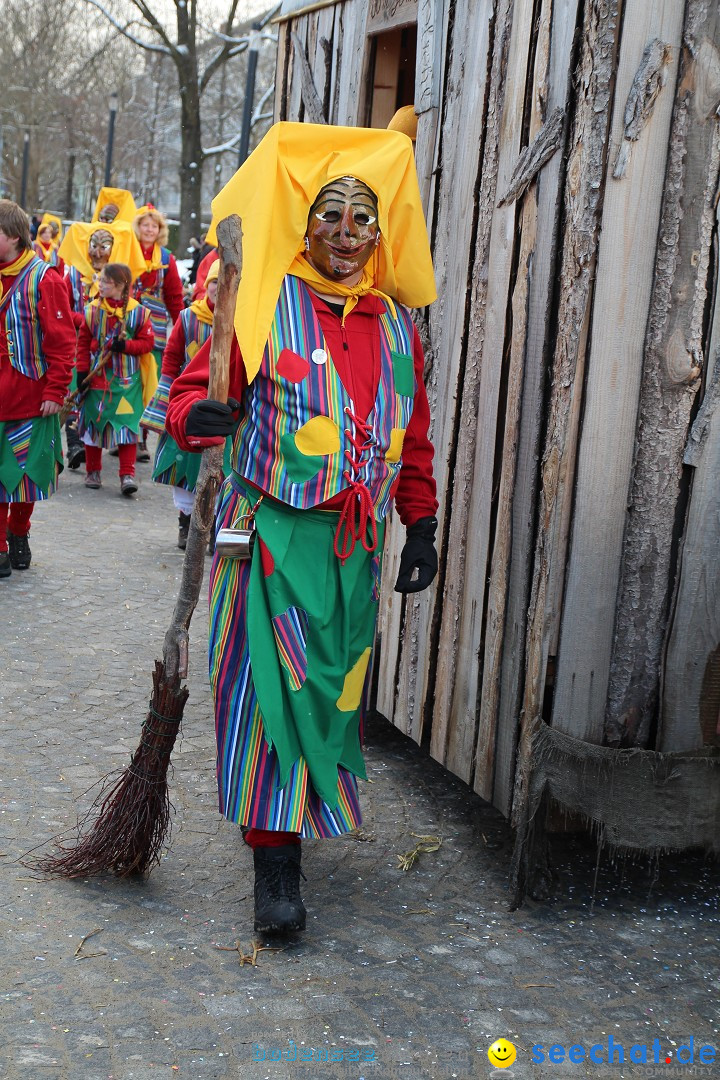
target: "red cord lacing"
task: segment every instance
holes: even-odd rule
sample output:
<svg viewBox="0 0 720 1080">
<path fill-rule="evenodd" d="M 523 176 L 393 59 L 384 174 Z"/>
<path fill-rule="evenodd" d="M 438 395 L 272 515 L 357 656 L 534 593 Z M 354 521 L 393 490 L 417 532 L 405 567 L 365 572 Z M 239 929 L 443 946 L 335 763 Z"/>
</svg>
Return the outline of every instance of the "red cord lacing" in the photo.
<svg viewBox="0 0 720 1080">
<path fill-rule="evenodd" d="M 344 453 L 350 467 L 343 472 L 343 477 L 350 483 L 336 530 L 334 544 L 335 553 L 342 564 L 352 555 L 358 539 L 368 553 L 374 552 L 377 547 L 377 530 L 372 497 L 366 485 L 356 478 L 362 466 L 362 455 L 372 444 L 370 425 L 359 418 L 346 406 L 343 412 L 351 418 L 359 437 L 354 436 L 349 429 L 345 429 L 345 434 L 354 447 L 356 457 L 347 449 Z M 372 536 L 368 542 L 368 525 Z"/>
</svg>

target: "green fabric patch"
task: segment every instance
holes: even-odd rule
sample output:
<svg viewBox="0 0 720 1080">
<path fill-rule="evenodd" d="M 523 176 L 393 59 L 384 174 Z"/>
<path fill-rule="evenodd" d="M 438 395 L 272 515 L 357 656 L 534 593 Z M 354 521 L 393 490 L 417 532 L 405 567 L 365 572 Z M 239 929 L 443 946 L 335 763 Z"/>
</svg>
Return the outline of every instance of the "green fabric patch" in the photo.
<svg viewBox="0 0 720 1080">
<path fill-rule="evenodd" d="M 276 568 L 270 576 L 264 576 L 259 543 L 254 547 L 247 601 L 248 639 L 253 680 L 267 740 L 277 753 L 280 769 L 279 786 L 286 784 L 292 767 L 301 756 L 306 761 L 313 788 L 332 809 L 338 801 L 338 764 L 364 779 L 366 775 L 359 738 L 360 705 L 352 711 L 339 709 L 347 675 L 373 643 L 378 602 L 372 600 L 372 556 L 358 543 L 352 555 L 342 565 L 333 550 L 338 514 L 319 511 L 299 511 L 266 498 L 259 506 L 255 520 L 257 533 L 271 553 Z M 284 660 L 273 624 L 292 607 L 301 608 L 308 635 L 304 644 L 307 666 L 301 687 Z M 378 545 L 383 545 L 384 522 L 378 522 Z"/>
<path fill-rule="evenodd" d="M 409 397 L 414 397 L 415 389 L 414 368 L 413 357 L 392 351 L 391 356 L 393 371 L 393 376 L 395 387 L 395 392 L 399 395 Z"/>
<path fill-rule="evenodd" d="M 168 433 L 164 433 L 159 439 L 153 467 L 152 479 L 160 483 L 184 488 L 189 491 L 195 490 L 202 460 L 202 452 L 186 452 L 181 450 L 176 442 Z M 223 470 L 226 477 L 231 470 L 232 437 L 227 438 L 224 449 Z"/>
<path fill-rule="evenodd" d="M 85 397 L 81 407 L 84 425 L 92 424 L 100 434 L 109 423 L 116 432 L 125 427 L 135 434 L 139 433 L 141 415 L 143 411 L 142 388 L 142 380 L 139 370 L 129 378 L 124 380 L 114 375 L 109 379 L 109 388 L 104 390 L 100 389 L 91 389 Z"/>
<path fill-rule="evenodd" d="M 295 433 L 287 433 L 280 438 L 280 447 L 286 471 L 291 481 L 297 484 L 304 484 L 317 475 L 322 468 L 325 460 L 324 456 L 314 455 L 305 455 L 297 448 L 295 440 Z"/>
<path fill-rule="evenodd" d="M 12 421 L 0 422 L 0 483 L 11 495 L 26 475 L 38 486 L 46 497 L 50 494 L 59 474 L 63 470 L 62 447 L 59 418 L 57 414 L 47 417 L 37 417 L 29 421 Z M 29 441 L 27 435 L 19 439 L 20 427 L 30 424 Z"/>
</svg>

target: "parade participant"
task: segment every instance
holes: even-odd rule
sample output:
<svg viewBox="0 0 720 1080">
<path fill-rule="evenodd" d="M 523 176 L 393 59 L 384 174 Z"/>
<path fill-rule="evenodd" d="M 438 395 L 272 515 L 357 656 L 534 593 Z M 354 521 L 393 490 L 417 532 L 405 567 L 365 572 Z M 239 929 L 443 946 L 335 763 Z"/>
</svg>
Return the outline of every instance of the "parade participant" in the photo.
<svg viewBox="0 0 720 1080">
<path fill-rule="evenodd" d="M 8 577 L 14 569 L 27 569 L 32 559 L 29 543 L 30 521 L 35 502 L 49 498 L 54 493 L 62 466 L 61 436 L 58 415 L 70 382 L 75 346 L 75 334 L 63 281 L 55 271 L 32 252 L 28 217 L 14 201 L 0 201 L 0 577 Z"/>
<path fill-rule="evenodd" d="M 219 263 L 217 257 L 207 276 L 207 295 L 182 311 L 172 331 L 163 356 L 161 375 L 157 391 L 143 414 L 140 424 L 160 433 L 153 469 L 153 481 L 172 486 L 174 504 L 179 513 L 178 548 L 185 550 L 201 460 L 199 452 L 183 452 L 165 429 L 165 421 L 169 391 L 175 379 L 184 369 L 199 349 L 211 336 Z"/>
<path fill-rule="evenodd" d="M 78 336 L 77 359 L 77 386 L 84 395 L 79 410 L 78 428 L 86 447 L 86 488 L 97 489 L 102 486 L 102 448 L 118 447 L 120 486 L 122 495 L 131 496 L 139 489 L 134 476 L 140 415 L 158 385 L 152 352 L 153 334 L 148 312 L 131 297 L 132 273 L 127 265 L 109 262 L 102 271 L 98 283 L 98 297 L 86 307 L 84 321 Z M 105 361 L 104 367 L 94 375 L 89 372 L 99 361 Z"/>
<path fill-rule="evenodd" d="M 56 267 L 60 275 L 64 274 L 64 261 L 59 258 L 58 251 L 62 236 L 62 223 L 60 219 L 53 215 L 45 213 L 38 228 L 36 240 L 33 244 L 33 249 L 36 255 L 50 265 Z"/>
<path fill-rule="evenodd" d="M 210 673 L 215 705 L 220 811 L 243 828 L 254 853 L 256 930 L 304 929 L 306 916 L 299 889 L 301 837 L 329 837 L 353 830 L 361 821 L 356 778 L 366 778 L 358 727 L 377 613 L 385 515 L 393 498 L 408 533 L 395 589 L 406 593 L 426 588 L 436 575 L 436 502 L 421 343 L 406 306 L 429 305 L 436 293 L 410 139 L 393 131 L 282 123 L 275 125 L 213 203 L 214 222 L 236 212 L 243 226 L 243 259 L 230 364 L 230 405 L 207 400 L 209 343 L 200 350 L 171 388 L 166 427 L 182 450 L 218 444 L 232 431 L 237 400 L 240 420 L 234 440 L 231 473 L 221 488 L 216 551 L 211 573 Z M 256 538 L 250 559 L 224 557 L 224 541 L 248 536 Z"/>
<path fill-rule="evenodd" d="M 167 247 L 168 237 L 168 227 L 164 216 L 150 203 L 138 210 L 133 222 L 133 227 L 140 243 L 145 261 L 145 271 L 138 277 L 134 287 L 134 297 L 150 311 L 155 339 L 154 353 L 159 377 L 161 372 L 162 358 L 168 335 L 168 318 L 175 323 L 184 307 L 183 290 L 175 258 Z M 150 457 L 147 447 L 145 430 L 143 430 L 137 460 L 147 461 Z"/>
<path fill-rule="evenodd" d="M 129 190 L 110 187 L 102 187 L 97 198 L 91 221 L 106 223 L 121 221 L 132 224 L 137 211 L 134 199 Z"/>
<path fill-rule="evenodd" d="M 217 251 L 216 247 L 212 246 L 201 259 L 198 265 L 192 292 L 192 297 L 193 301 L 200 298 L 204 295 L 206 279 L 210 267 L 217 258 Z"/>
<path fill-rule="evenodd" d="M 71 224 L 60 246 L 60 252 L 67 264 L 65 281 L 69 296 L 73 320 L 77 330 L 84 324 L 86 305 L 97 296 L 99 275 L 108 261 L 121 262 L 130 266 L 136 277 L 144 264 L 141 249 L 130 224 L 125 221 L 116 221 L 111 224 L 102 225 L 78 222 Z M 86 459 L 85 446 L 77 432 L 77 416 L 72 412 L 65 424 L 69 469 L 77 469 Z M 117 189 L 102 189 L 113 191 Z"/>
<path fill-rule="evenodd" d="M 103 268 L 110 262 L 120 262 L 129 266 L 134 279 L 141 273 L 145 263 L 141 248 L 131 225 L 123 221 L 116 220 L 112 223 L 100 225 L 96 223 L 76 222 L 69 226 L 60 246 L 59 253 L 67 265 L 66 282 L 77 329 L 84 323 L 85 306 L 98 295 L 98 279 Z"/>
</svg>

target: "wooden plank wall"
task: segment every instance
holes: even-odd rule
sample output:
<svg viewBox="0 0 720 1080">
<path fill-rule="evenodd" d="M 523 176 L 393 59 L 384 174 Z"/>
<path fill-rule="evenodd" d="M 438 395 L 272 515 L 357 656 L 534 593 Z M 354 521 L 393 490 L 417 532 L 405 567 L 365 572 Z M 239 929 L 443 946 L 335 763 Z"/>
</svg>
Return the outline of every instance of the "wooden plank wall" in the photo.
<svg viewBox="0 0 720 1080">
<path fill-rule="evenodd" d="M 702 101 L 704 128 L 683 144 L 687 156 L 704 154 L 696 186 L 703 194 L 704 247 L 683 239 L 682 252 L 701 251 L 689 302 L 695 327 L 708 273 L 714 171 L 720 152 L 715 112 L 720 94 L 718 19 L 700 0 L 422 0 L 421 26 L 440 34 L 439 106 L 421 112 L 416 155 L 440 297 L 425 314 L 429 348 L 426 369 L 439 497 L 441 570 L 434 589 L 403 599 L 392 591 L 405 530 L 390 520 L 379 619 L 378 708 L 445 765 L 510 816 L 514 794 L 521 808 L 533 724 L 543 716 L 565 732 L 590 741 L 603 741 L 620 589 L 631 591 L 633 567 L 623 558 L 629 525 L 627 507 L 639 443 L 648 320 L 658 295 L 655 278 L 671 137 L 680 124 L 675 106 L 684 40 L 687 96 Z M 706 535 L 708 521 L 717 519 L 717 416 L 705 425 L 704 455 L 694 480 L 674 625 L 669 641 L 662 749 L 699 745 L 696 720 L 680 736 L 683 685 L 703 681 L 691 654 L 720 646 L 702 605 L 720 594 L 718 559 Z M 366 32 L 368 0 L 343 0 L 280 24 L 276 118 L 305 118 L 293 32 L 302 44 L 329 123 L 362 123 L 369 50 Z M 552 151 L 517 197 L 501 202 L 522 151 L 543 135 L 553 119 L 560 123 Z M 703 392 L 720 397 L 720 377 L 703 376 Z M 663 570 L 670 596 L 677 564 L 670 555 Z M 688 498 L 687 484 L 676 496 L 677 512 Z M 702 577 L 709 559 L 716 574 Z M 678 276 L 679 291 L 693 275 Z M 697 628 L 688 639 L 686 620 Z"/>
</svg>

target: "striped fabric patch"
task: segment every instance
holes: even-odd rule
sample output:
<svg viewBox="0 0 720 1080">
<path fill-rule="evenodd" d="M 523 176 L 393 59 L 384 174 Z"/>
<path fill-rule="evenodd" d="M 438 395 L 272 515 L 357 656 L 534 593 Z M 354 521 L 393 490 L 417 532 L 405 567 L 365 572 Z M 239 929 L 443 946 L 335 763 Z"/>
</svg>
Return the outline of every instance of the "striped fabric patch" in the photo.
<svg viewBox="0 0 720 1080">
<path fill-rule="evenodd" d="M 307 654 L 306 650 L 309 618 L 304 609 L 291 606 L 283 613 L 273 618 L 273 626 L 279 657 L 288 674 L 291 689 L 299 690 L 304 683 L 307 675 Z"/>
<path fill-rule="evenodd" d="M 5 430 L 5 435 L 12 448 L 13 453 L 19 467 L 24 470 L 26 463 L 30 444 L 30 440 L 32 429 L 32 420 L 28 420 L 15 423 L 7 422 Z"/>
</svg>

